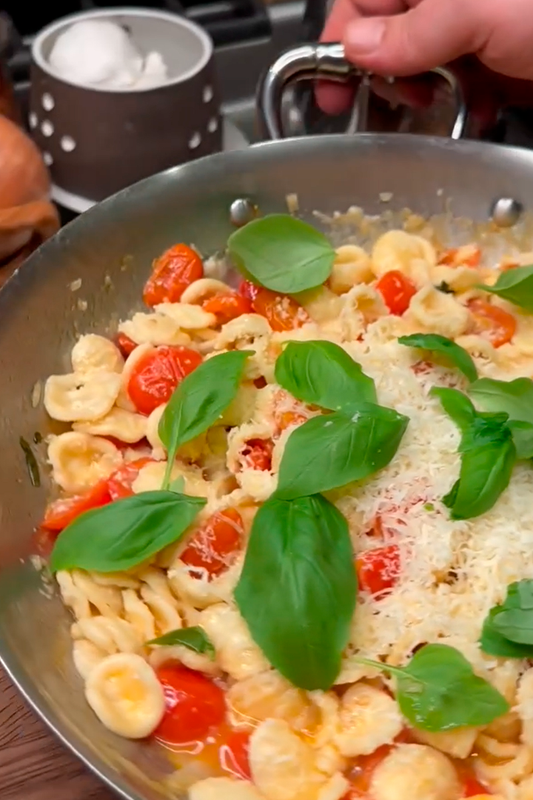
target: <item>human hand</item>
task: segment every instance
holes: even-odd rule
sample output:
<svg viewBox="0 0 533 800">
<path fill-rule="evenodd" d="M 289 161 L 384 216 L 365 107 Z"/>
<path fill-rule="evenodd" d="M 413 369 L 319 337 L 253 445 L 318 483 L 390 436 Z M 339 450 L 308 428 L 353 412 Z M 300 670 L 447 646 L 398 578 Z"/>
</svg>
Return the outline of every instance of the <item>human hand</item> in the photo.
<svg viewBox="0 0 533 800">
<path fill-rule="evenodd" d="M 359 67 L 376 74 L 405 77 L 418 74 L 468 54 L 474 54 L 482 64 L 485 77 L 492 71 L 508 77 L 533 80 L 533 59 L 530 48 L 533 37 L 533 3 L 529 0 L 336 0 L 321 37 L 322 41 L 342 41 L 347 58 Z M 353 98 L 353 88 L 324 83 L 317 87 L 317 101 L 324 112 L 335 114 L 347 109 Z"/>
</svg>

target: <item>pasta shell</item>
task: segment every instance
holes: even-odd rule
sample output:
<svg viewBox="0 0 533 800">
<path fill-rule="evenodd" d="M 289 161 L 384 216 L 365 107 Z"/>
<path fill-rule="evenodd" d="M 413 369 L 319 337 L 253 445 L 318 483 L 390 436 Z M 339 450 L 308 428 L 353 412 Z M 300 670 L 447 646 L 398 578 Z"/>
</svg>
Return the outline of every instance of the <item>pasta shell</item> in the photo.
<svg viewBox="0 0 533 800">
<path fill-rule="evenodd" d="M 44 396 L 44 406 L 50 417 L 57 420 L 67 422 L 96 420 L 104 416 L 110 411 L 116 400 L 121 387 L 121 376 L 115 372 L 96 371 L 85 374 L 74 373 L 63 375 L 54 375 L 49 377 L 45 383 Z"/>
</svg>

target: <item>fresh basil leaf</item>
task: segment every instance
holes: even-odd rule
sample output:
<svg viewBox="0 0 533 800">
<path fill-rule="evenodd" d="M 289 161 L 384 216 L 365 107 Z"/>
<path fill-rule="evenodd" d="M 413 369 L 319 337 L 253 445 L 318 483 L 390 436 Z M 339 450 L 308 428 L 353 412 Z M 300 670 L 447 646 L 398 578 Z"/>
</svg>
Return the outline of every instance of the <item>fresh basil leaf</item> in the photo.
<svg viewBox="0 0 533 800">
<path fill-rule="evenodd" d="M 432 387 L 429 394 L 439 399 L 444 410 L 461 431 L 464 432 L 472 425 L 476 417 L 476 412 L 474 406 L 467 396 L 458 390 L 452 388 L 438 387 Z"/>
<path fill-rule="evenodd" d="M 233 400 L 238 390 L 246 360 L 251 352 L 235 350 L 217 355 L 205 361 L 181 381 L 173 393 L 160 420 L 158 430 L 159 436 L 167 451 L 167 465 L 163 483 L 163 490 L 168 488 L 175 457 L 179 447 L 202 433 L 215 423 Z"/>
<path fill-rule="evenodd" d="M 286 294 L 292 294 L 319 286 L 330 276 L 335 256 L 335 250 L 323 234 L 308 224 L 289 215 L 281 214 L 273 214 L 252 221 L 232 234 L 228 240 L 228 250 L 231 258 L 237 268 L 247 277 L 251 276 L 254 282 L 274 291 Z"/>
<path fill-rule="evenodd" d="M 533 423 L 533 380 L 523 377 L 508 382 L 489 378 L 480 378 L 469 387 L 469 393 L 483 411 L 492 412 L 504 412 L 508 414 L 509 419 Z"/>
<path fill-rule="evenodd" d="M 377 396 L 373 379 L 364 374 L 359 364 L 355 361 L 339 346 L 333 343 L 324 341 L 309 341 L 307 342 L 289 342 L 277 360 L 275 367 L 275 377 L 277 382 L 297 399 L 334 411 L 354 411 L 362 402 L 377 403 Z"/>
<path fill-rule="evenodd" d="M 185 478 L 181 475 L 176 478 L 176 479 L 172 481 L 169 487 L 170 491 L 180 494 L 184 493 L 185 485 Z"/>
<path fill-rule="evenodd" d="M 197 514 L 206 503 L 205 499 L 163 491 L 152 491 L 131 496 L 101 507 L 85 512 L 68 525 L 58 536 L 51 555 L 50 566 L 52 572 L 74 568 L 105 573 L 128 570 L 140 564 L 170 544 L 178 541 L 194 520 Z"/>
<path fill-rule="evenodd" d="M 405 667 L 395 667 L 379 662 L 358 658 L 358 662 L 369 665 L 393 675 L 396 679 L 396 698 L 403 716 L 416 728 L 430 732 L 441 732 L 466 727 L 476 727 L 488 724 L 508 711 L 509 705 L 503 696 L 486 681 L 475 674 L 469 662 L 455 648 L 440 644 L 429 644 L 421 647 Z"/>
<path fill-rule="evenodd" d="M 179 645 L 183 645 L 197 653 L 207 655 L 213 659 L 215 654 L 215 648 L 202 628 L 197 626 L 193 626 L 172 631 L 149 641 L 145 644 L 152 645 L 168 646 Z"/>
<path fill-rule="evenodd" d="M 234 592 L 236 602 L 254 640 L 274 667 L 294 685 L 306 690 L 329 689 L 339 673 L 342 653 L 349 640 L 357 588 L 352 547 L 347 522 L 341 513 L 323 497 L 319 495 L 288 501 L 271 498 L 260 507 L 254 519 L 241 576 Z"/>
<path fill-rule="evenodd" d="M 517 459 L 522 460 L 533 458 L 533 423 L 513 420 L 508 422 L 516 449 Z"/>
<path fill-rule="evenodd" d="M 514 608 L 516 609 L 501 610 L 492 620 L 495 630 L 503 636 L 509 641 L 517 644 L 533 646 L 533 609 Z"/>
<path fill-rule="evenodd" d="M 501 657 L 522 659 L 533 657 L 533 648 L 530 644 L 518 643 L 507 638 L 504 621 L 494 622 L 502 612 L 521 609 L 528 614 L 533 613 L 533 580 L 524 580 L 513 583 L 508 588 L 506 598 L 503 604 L 495 606 L 491 609 L 484 622 L 480 639 L 481 650 L 487 654 Z"/>
<path fill-rule="evenodd" d="M 500 274 L 494 286 L 481 285 L 477 287 L 494 294 L 509 301 L 519 307 L 531 312 L 533 312 L 533 265 L 517 267 Z"/>
<path fill-rule="evenodd" d="M 516 450 L 510 430 L 506 428 L 500 439 L 492 444 L 484 444 L 477 447 L 472 447 L 462 454 L 459 479 L 447 496 L 443 498 L 443 502 L 450 510 L 450 517 L 456 520 L 469 519 L 479 516 L 492 508 L 502 493 L 508 486 L 516 459 Z"/>
<path fill-rule="evenodd" d="M 402 336 L 397 340 L 400 344 L 433 352 L 441 353 L 466 376 L 469 381 L 475 381 L 478 376 L 476 367 L 469 353 L 450 339 L 438 334 L 428 334 L 418 333 L 407 336 Z"/>
<path fill-rule="evenodd" d="M 385 467 L 395 455 L 408 423 L 408 418 L 391 409 L 372 404 L 362 404 L 359 409 L 351 416 L 338 412 L 312 418 L 294 430 L 288 438 L 280 464 L 276 497 L 286 500 L 324 492 L 367 477 Z"/>
</svg>

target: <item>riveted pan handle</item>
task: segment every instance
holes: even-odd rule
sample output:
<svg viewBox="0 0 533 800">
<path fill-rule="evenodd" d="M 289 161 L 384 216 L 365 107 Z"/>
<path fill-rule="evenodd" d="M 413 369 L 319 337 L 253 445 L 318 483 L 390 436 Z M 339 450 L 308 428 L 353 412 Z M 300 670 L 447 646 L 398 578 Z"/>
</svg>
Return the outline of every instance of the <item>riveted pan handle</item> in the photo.
<svg viewBox="0 0 533 800">
<path fill-rule="evenodd" d="M 263 136 L 268 139 L 278 139 L 284 137 L 281 111 L 283 94 L 286 88 L 297 81 L 313 79 L 321 79 L 343 83 L 355 77 L 363 78 L 366 74 L 346 60 L 343 47 L 339 42 L 325 44 L 307 44 L 291 49 L 280 55 L 265 73 L 259 85 L 257 95 L 257 104 L 259 120 Z M 448 68 L 440 67 L 430 71 L 443 77 L 448 83 L 454 96 L 457 112 L 450 136 L 455 140 L 462 138 L 465 132 L 467 121 L 467 109 L 463 92 L 458 78 Z M 361 130 L 360 123 L 357 129 Z"/>
</svg>

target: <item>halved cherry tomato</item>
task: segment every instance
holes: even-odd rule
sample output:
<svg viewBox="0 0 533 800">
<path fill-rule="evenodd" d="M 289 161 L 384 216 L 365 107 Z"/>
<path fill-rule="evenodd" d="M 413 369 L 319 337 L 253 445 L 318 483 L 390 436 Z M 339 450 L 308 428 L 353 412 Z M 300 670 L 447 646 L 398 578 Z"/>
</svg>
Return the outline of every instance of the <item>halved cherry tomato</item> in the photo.
<svg viewBox="0 0 533 800">
<path fill-rule="evenodd" d="M 135 406 L 140 413 L 147 415 L 160 405 L 168 401 L 177 385 L 203 361 L 201 355 L 195 351 L 181 346 L 160 346 L 155 350 L 148 353 L 135 364 L 127 385 L 127 393 Z"/>
<path fill-rule="evenodd" d="M 82 494 L 70 497 L 61 498 L 52 502 L 46 509 L 44 518 L 40 526 L 49 531 L 60 532 L 75 519 L 86 511 L 105 505 L 111 502 L 111 498 L 108 489 L 107 480 L 102 480 Z"/>
<path fill-rule="evenodd" d="M 149 463 L 152 463 L 153 459 L 145 457 L 123 465 L 110 476 L 107 482 L 109 495 L 113 501 L 133 495 L 132 485 L 138 476 L 140 469 Z"/>
<path fill-rule="evenodd" d="M 181 561 L 190 566 L 204 569 L 212 576 L 219 573 L 228 567 L 231 562 L 231 556 L 241 549 L 243 529 L 241 516 L 236 509 L 231 507 L 215 513 L 195 532 L 180 556 Z"/>
<path fill-rule="evenodd" d="M 219 751 L 220 763 L 223 770 L 243 780 L 251 780 L 251 772 L 248 753 L 249 746 L 250 733 L 246 731 L 231 731 L 226 740 L 221 746 Z"/>
<path fill-rule="evenodd" d="M 270 470 L 272 465 L 272 460 L 273 444 L 271 440 L 255 439 L 251 439 L 245 443 L 245 445 L 241 452 L 243 458 L 245 468 L 260 470 Z"/>
<path fill-rule="evenodd" d="M 472 315 L 474 322 L 474 332 L 487 339 L 496 348 L 511 341 L 516 331 L 516 319 L 513 315 L 501 308 L 481 299 L 477 298 L 472 300 L 468 303 L 468 307 Z"/>
<path fill-rule="evenodd" d="M 439 264 L 446 265 L 454 267 L 463 266 L 475 267 L 479 266 L 481 259 L 481 250 L 477 245 L 471 244 L 455 248 L 451 248 L 443 251 L 439 258 Z"/>
<path fill-rule="evenodd" d="M 225 715 L 225 702 L 223 690 L 202 674 L 177 665 L 166 664 L 155 671 L 162 686 L 165 697 L 165 715 L 153 735 L 162 742 L 175 745 L 204 740 L 214 728 L 223 722 Z"/>
<path fill-rule="evenodd" d="M 375 594 L 391 589 L 395 584 L 400 572 L 400 557 L 398 545 L 388 545 L 363 552 L 356 557 L 356 569 L 360 590 Z"/>
<path fill-rule="evenodd" d="M 49 559 L 59 532 L 55 531 L 47 530 L 42 527 L 38 527 L 34 531 L 32 538 L 32 553 L 33 553 L 45 559 Z"/>
<path fill-rule="evenodd" d="M 410 279 L 405 276 L 400 270 L 391 270 L 383 275 L 376 283 L 376 289 L 380 292 L 387 307 L 392 314 L 400 316 L 408 309 L 411 299 L 416 293 L 417 289 Z"/>
<path fill-rule="evenodd" d="M 379 747 L 371 754 L 358 757 L 354 766 L 351 770 L 348 776 L 351 784 L 351 788 L 341 800 L 353 800 L 361 798 L 368 798 L 368 793 L 373 773 L 377 767 L 390 753 L 394 746 L 393 744 L 388 744 Z M 412 743 L 413 739 L 409 729 L 404 728 L 393 741 L 397 744 L 404 743 Z"/>
<path fill-rule="evenodd" d="M 464 783 L 463 794 L 463 798 L 475 797 L 479 795 L 489 795 L 491 794 L 488 789 L 473 776 L 468 776 Z"/>
<path fill-rule="evenodd" d="M 238 293 L 243 297 L 253 302 L 257 296 L 261 288 L 255 284 L 247 280 L 243 280 L 240 284 L 238 289 Z"/>
<path fill-rule="evenodd" d="M 144 286 L 143 299 L 147 306 L 154 306 L 160 303 L 167 302 L 173 303 L 179 301 L 184 290 L 193 282 L 203 277 L 204 272 L 202 261 L 197 253 L 185 244 L 176 244 L 154 260 L 152 267 L 152 274 Z"/>
<path fill-rule="evenodd" d="M 279 294 L 265 288 L 257 286 L 249 281 L 242 281 L 239 288 L 239 294 L 251 301 L 254 312 L 265 317 L 274 331 L 292 330 L 300 327 L 310 320 L 306 311 L 297 301 L 287 295 Z"/>
<path fill-rule="evenodd" d="M 203 304 L 203 309 L 208 312 L 214 314 L 219 322 L 223 324 L 244 314 L 253 313 L 253 308 L 251 300 L 235 292 L 224 294 L 218 294 L 206 300 Z"/>
<path fill-rule="evenodd" d="M 116 339 L 116 345 L 125 359 L 135 350 L 138 345 L 129 337 L 125 334 L 121 332 L 117 334 Z"/>
</svg>

